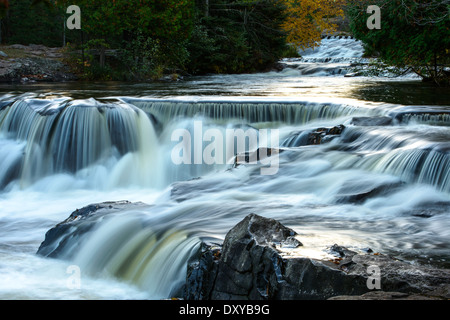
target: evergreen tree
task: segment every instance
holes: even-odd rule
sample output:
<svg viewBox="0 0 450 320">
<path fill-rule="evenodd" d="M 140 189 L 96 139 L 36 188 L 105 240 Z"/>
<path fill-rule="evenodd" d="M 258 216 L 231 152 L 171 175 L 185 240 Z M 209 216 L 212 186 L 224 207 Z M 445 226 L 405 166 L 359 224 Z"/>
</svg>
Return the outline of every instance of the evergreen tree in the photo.
<svg viewBox="0 0 450 320">
<path fill-rule="evenodd" d="M 207 8 L 204 1 L 197 2 L 196 23 L 188 47 L 190 54 L 189 72 L 198 73 L 210 72 L 215 73 L 236 73 L 260 70 L 277 61 L 282 55 L 286 49 L 286 35 L 281 26 L 285 17 L 285 6 L 282 1 L 260 0 L 242 0 L 238 1 L 228 0 L 209 0 Z"/>
</svg>

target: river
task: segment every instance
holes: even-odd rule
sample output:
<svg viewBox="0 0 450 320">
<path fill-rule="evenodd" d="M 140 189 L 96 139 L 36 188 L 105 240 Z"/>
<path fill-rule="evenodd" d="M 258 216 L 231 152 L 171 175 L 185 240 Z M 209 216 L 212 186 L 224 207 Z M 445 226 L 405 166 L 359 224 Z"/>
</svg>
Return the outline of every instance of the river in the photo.
<svg viewBox="0 0 450 320">
<path fill-rule="evenodd" d="M 325 39 L 319 50 L 304 52 L 304 59 L 282 60 L 287 66 L 283 71 L 240 75 L 216 75 L 187 77 L 181 81 L 163 81 L 155 83 L 48 83 L 0 85 L 0 299 L 163 299 L 176 295 L 184 280 L 187 260 L 203 239 L 220 243 L 229 229 L 251 212 L 275 219 L 296 230 L 309 253 L 319 255 L 335 243 L 357 250 L 370 249 L 416 263 L 448 268 L 450 260 L 450 93 L 448 89 L 431 87 L 410 74 L 399 78 L 377 77 L 345 77 L 351 63 L 361 60 L 362 48 L 354 39 Z M 79 208 L 95 203 L 121 200 L 148 204 L 100 219 L 92 230 L 76 241 L 71 250 L 58 259 L 42 257 L 36 253 L 48 230 Z M 281 147 L 284 151 L 260 162 L 234 166 L 228 155 L 230 141 L 226 141 L 227 132 L 255 134 L 244 149 L 250 151 L 260 147 Z M 304 137 L 318 128 L 340 126 L 346 126 L 342 133 L 321 144 L 307 144 Z M 74 265 L 81 273 L 79 287 L 70 285 Z M 267 175 L 262 169 L 273 168 Z M 180 137 L 191 137 L 190 143 Z"/>
</svg>

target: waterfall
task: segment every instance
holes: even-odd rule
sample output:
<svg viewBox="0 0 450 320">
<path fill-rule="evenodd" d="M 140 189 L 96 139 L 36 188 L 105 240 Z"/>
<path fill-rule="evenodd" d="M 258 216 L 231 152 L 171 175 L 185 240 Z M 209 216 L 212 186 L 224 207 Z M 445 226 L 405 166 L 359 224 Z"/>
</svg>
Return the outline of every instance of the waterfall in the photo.
<svg viewBox="0 0 450 320">
<path fill-rule="evenodd" d="M 436 106 L 426 106 L 428 107 L 420 106 L 400 106 L 392 109 L 394 110 L 389 110 L 388 115 L 394 119 L 400 124 L 406 125 L 411 124 L 425 124 L 433 126 L 450 126 L 450 112 L 448 108 Z"/>
<path fill-rule="evenodd" d="M 4 168 L 0 173 L 0 180 L 5 184 L 17 179 L 23 189 L 47 176 L 61 174 L 74 174 L 88 178 L 97 175 L 99 179 L 104 179 L 103 186 L 126 185 L 133 183 L 140 185 L 152 185 L 155 179 L 158 142 L 151 121 L 143 111 L 130 105 L 118 102 L 101 102 L 93 99 L 68 101 L 54 100 L 26 99 L 17 101 L 1 111 L 0 135 L 7 139 L 9 148 L 14 149 L 9 159 L 2 159 Z"/>
<path fill-rule="evenodd" d="M 304 124 L 312 120 L 329 119 L 334 119 L 340 117 L 361 114 L 375 114 L 375 110 L 352 105 L 314 102 L 290 102 L 276 101 L 272 102 L 244 101 L 198 101 L 196 102 L 169 100 L 128 99 L 127 102 L 133 104 L 148 113 L 152 115 L 160 122 L 164 124 L 174 119 L 198 116 L 201 116 L 220 121 L 225 121 L 238 120 L 244 123 L 270 122 L 275 123 L 279 122 L 287 124 Z"/>
<path fill-rule="evenodd" d="M 59 94 L 40 98 L 36 94 L 0 99 L 0 229 L 2 259 L 0 265 L 9 280 L 21 272 L 33 276 L 38 273 L 26 255 L 16 258 L 23 247 L 34 255 L 46 231 L 54 225 L 62 226 L 49 247 L 39 254 L 58 259 L 59 278 L 64 283 L 47 286 L 48 271 L 33 284 L 46 288 L 45 299 L 60 289 L 64 297 L 75 295 L 84 298 L 84 291 L 77 292 L 65 289 L 65 265 L 75 265 L 81 269 L 83 290 L 102 291 L 101 297 L 110 297 L 117 283 L 129 285 L 152 299 L 178 298 L 185 279 L 188 260 L 198 251 L 202 240 L 219 243 L 226 233 L 247 214 L 254 213 L 281 220 L 299 231 L 305 240 L 320 249 L 331 243 L 348 244 L 357 248 L 369 248 L 424 258 L 448 257 L 448 196 L 450 192 L 450 120 L 447 106 L 409 106 L 343 98 L 348 92 L 333 95 L 341 86 L 304 94 L 298 88 L 323 84 L 321 76 L 312 84 L 297 74 L 269 72 L 260 77 L 264 80 L 271 79 L 255 92 L 261 93 L 274 82 L 287 78 L 291 80 L 290 95 L 271 96 L 279 87 L 265 92 L 266 96 L 250 96 L 254 91 L 239 92 L 242 96 L 221 97 L 192 95 L 162 98 L 166 93 L 147 96 L 148 90 L 137 97 L 120 96 L 123 92 L 116 92 L 108 98 L 53 98 Z M 281 145 L 275 175 L 261 175 L 262 164 L 229 164 L 228 147 L 233 160 L 238 152 L 237 145 L 226 140 L 228 131 L 242 131 L 248 151 L 254 151 L 269 141 L 268 135 L 261 139 L 263 131 L 278 130 Z M 73 223 L 59 224 L 71 211 L 77 219 L 78 207 L 109 201 L 116 204 L 125 199 L 146 205 L 117 207 L 107 212 L 97 210 Z M 258 75 L 242 76 L 231 75 L 216 81 L 222 85 L 231 79 L 239 79 L 226 90 L 232 91 L 258 79 Z M 176 131 L 193 138 L 186 142 L 189 163 L 176 163 L 173 158 L 174 150 L 185 142 Z M 333 63 L 347 63 L 359 54 L 350 50 L 350 39 L 335 39 L 328 43 L 349 42 L 349 51 L 335 56 Z M 311 144 L 308 136 L 322 128 L 342 128 L 333 132 L 317 144 Z M 323 47 L 297 63 L 327 64 Z M 183 88 L 193 84 L 186 81 L 180 88 L 178 84 L 159 83 L 157 88 L 173 85 L 184 94 Z M 203 157 L 206 151 L 218 158 L 224 161 L 207 163 Z M 351 78 L 346 78 L 345 90 L 362 84 Z M 89 287 L 92 279 L 106 280 L 101 285 Z M 325 84 L 342 84 L 341 79 L 329 79 Z M 132 87 L 133 94 L 149 84 Z M 42 259 L 45 269 L 52 259 Z M 198 150 L 201 158 L 197 163 L 194 156 Z"/>
<path fill-rule="evenodd" d="M 361 108 L 356 105 L 287 101 L 208 101 L 145 99 L 73 100 L 67 99 L 20 99 L 0 109 L 1 162 L 0 184 L 3 188 L 13 181 L 17 181 L 21 188 L 26 188 L 41 180 L 46 185 L 50 176 L 61 176 L 61 184 L 53 183 L 47 186 L 56 188 L 76 185 L 82 188 L 93 188 L 108 189 L 119 186 L 163 187 L 174 181 L 191 179 L 217 170 L 224 170 L 227 166 L 192 165 L 186 166 L 171 164 L 170 152 L 174 145 L 170 140 L 170 133 L 183 127 L 193 133 L 192 125 L 196 118 L 209 128 L 218 128 L 223 132 L 232 125 L 245 125 L 249 123 L 278 123 L 301 126 L 316 120 L 331 120 L 343 117 L 347 119 L 356 115 L 377 115 L 384 113 L 401 122 L 402 126 L 414 116 L 420 117 L 421 123 L 441 121 L 445 123 L 447 115 L 441 110 L 425 110 L 415 109 L 414 115 L 407 107 L 387 108 Z M 407 181 L 431 184 L 444 191 L 449 191 L 448 172 L 448 153 L 445 148 L 437 147 L 449 138 L 439 137 L 438 131 L 428 144 L 422 141 L 424 137 L 407 129 L 403 130 L 392 127 L 361 127 L 355 126 L 345 130 L 340 148 L 368 155 L 353 165 L 360 168 L 398 175 Z M 302 145 L 307 135 L 307 130 L 290 136 L 290 140 L 281 145 L 292 147 Z M 414 141 L 420 144 L 418 148 L 411 150 Z M 429 129 L 424 135 L 430 136 Z"/>
<path fill-rule="evenodd" d="M 438 127 L 418 126 L 413 130 L 409 127 L 402 127 L 381 128 L 347 127 L 341 141 L 340 149 L 357 156 L 351 156 L 352 160 L 347 163 L 343 162 L 337 167 L 357 168 L 375 172 L 388 173 L 396 176 L 409 183 L 422 183 L 431 185 L 444 192 L 450 193 L 450 148 L 448 131 L 444 128 Z"/>
<path fill-rule="evenodd" d="M 176 295 L 184 283 L 187 266 L 186 262 L 199 248 L 200 240 L 196 237 L 175 229 L 156 230 L 150 226 L 146 226 L 144 221 L 129 211 L 126 215 L 120 215 L 112 217 L 107 217 L 96 230 L 78 241 L 82 244 L 72 262 L 77 265 L 87 274 L 93 276 L 100 274 L 113 276 L 136 285 L 147 292 L 154 299 L 164 299 Z"/>
<path fill-rule="evenodd" d="M 299 51 L 301 58 L 293 58 L 283 59 L 283 62 L 290 68 L 297 70 L 302 76 L 335 76 L 346 75 L 350 69 L 351 63 L 366 63 L 368 59 L 363 59 L 364 48 L 361 42 L 350 37 L 330 37 L 321 40 L 321 45 L 315 48 L 309 48 Z"/>
<path fill-rule="evenodd" d="M 211 128 L 219 128 L 223 133 L 230 125 L 246 125 L 250 123 L 270 123 L 301 124 L 314 120 L 333 119 L 352 115 L 373 114 L 376 110 L 352 105 L 313 102 L 277 101 L 266 102 L 250 101 L 182 101 L 135 99 L 84 100 L 23 98 L 3 107 L 0 113 L 0 134 L 2 138 L 2 169 L 0 173 L 0 186 L 4 187 L 13 182 L 21 188 L 26 188 L 40 182 L 37 186 L 52 190 L 60 188 L 92 188 L 109 189 L 119 186 L 165 187 L 170 182 L 198 177 L 218 169 L 223 170 L 226 166 L 211 166 L 205 165 L 177 166 L 171 164 L 170 151 L 174 146 L 170 139 L 170 133 L 177 129 L 192 127 L 192 121 L 179 119 L 198 119 Z M 59 175 L 59 180 L 51 179 Z"/>
<path fill-rule="evenodd" d="M 406 182 L 413 183 L 415 182 L 433 185 L 439 190 L 450 193 L 450 152 L 443 152 L 438 149 L 405 149 L 400 148 L 387 153 L 383 155 L 375 155 L 366 157 L 354 166 L 356 167 L 377 172 L 388 173 L 399 177 Z"/>
<path fill-rule="evenodd" d="M 299 51 L 301 56 L 304 61 L 327 62 L 334 62 L 349 61 L 358 59 L 362 58 L 364 51 L 363 47 L 362 42 L 350 37 L 329 37 L 321 40 L 321 45 L 315 48 L 308 48 L 304 50 Z"/>
</svg>

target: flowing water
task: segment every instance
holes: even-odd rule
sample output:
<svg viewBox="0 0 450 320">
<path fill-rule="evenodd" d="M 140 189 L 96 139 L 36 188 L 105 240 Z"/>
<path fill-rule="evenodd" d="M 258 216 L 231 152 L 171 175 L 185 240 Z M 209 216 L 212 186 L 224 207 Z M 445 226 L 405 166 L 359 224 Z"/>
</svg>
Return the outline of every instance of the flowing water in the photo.
<svg viewBox="0 0 450 320">
<path fill-rule="evenodd" d="M 0 89 L 0 299 L 160 299 L 176 295 L 183 283 L 187 261 L 203 239 L 220 243 L 228 230 L 250 213 L 278 219 L 298 232 L 307 252 L 319 254 L 335 243 L 357 250 L 369 248 L 416 263 L 448 268 L 450 253 L 450 92 L 446 89 L 430 87 L 409 76 L 400 79 L 345 77 L 352 62 L 361 61 L 362 47 L 354 39 L 326 39 L 320 48 L 302 53 L 304 58 L 281 61 L 289 67 L 282 71 L 257 74 L 190 77 L 178 82 L 140 83 L 78 83 L 19 85 L 3 85 Z M 193 139 L 186 149 L 193 156 L 211 146 L 206 133 L 214 133 L 214 138 L 226 137 L 227 130 L 255 133 L 256 143 L 246 145 L 247 151 L 266 145 L 262 132 L 278 133 L 269 146 L 284 149 L 271 162 L 234 166 L 227 153 L 230 141 L 215 145 L 215 155 L 223 155 L 223 161 L 208 162 L 203 158 L 184 164 L 175 163 L 173 153 L 181 141 L 173 138 L 174 132 L 183 132 Z M 36 253 L 48 230 L 79 208 L 95 203 L 122 200 L 146 203 L 95 220 L 93 228 L 84 235 L 71 237 L 71 246 L 56 259 L 44 257 Z M 308 134 L 318 128 L 345 125 L 344 131 L 326 143 L 315 145 L 306 144 Z M 80 286 L 72 286 L 73 270 L 81 271 Z M 261 169 L 270 164 L 276 169 L 271 175 L 263 174 Z"/>
</svg>

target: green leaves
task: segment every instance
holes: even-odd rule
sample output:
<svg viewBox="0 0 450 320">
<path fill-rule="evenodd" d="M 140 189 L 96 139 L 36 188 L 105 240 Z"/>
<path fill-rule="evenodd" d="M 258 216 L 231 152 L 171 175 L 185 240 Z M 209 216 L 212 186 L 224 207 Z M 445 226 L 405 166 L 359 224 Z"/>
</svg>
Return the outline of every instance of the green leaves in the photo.
<svg viewBox="0 0 450 320">
<path fill-rule="evenodd" d="M 206 16 L 204 8 L 198 8 L 197 14 L 196 25 L 192 34 L 188 47 L 190 55 L 189 71 L 193 73 L 234 73 L 247 72 L 259 70 L 276 61 L 281 57 L 286 49 L 286 35 L 281 26 L 285 17 L 285 7 L 283 1 L 263 0 L 241 0 L 237 1 L 227 0 L 209 0 L 208 16 Z"/>
<path fill-rule="evenodd" d="M 348 0 L 347 14 L 350 19 L 350 27 L 356 38 L 361 39 L 371 52 L 377 52 L 382 60 L 388 64 L 399 67 L 410 67 L 426 80 L 431 79 L 438 84 L 446 84 L 450 83 L 445 67 L 449 66 L 450 60 L 448 52 L 450 45 L 450 21 L 447 0 L 426 0 L 418 2 L 411 0 L 394 1 L 382 0 Z M 367 15 L 365 11 L 368 5 L 379 5 L 382 11 L 382 25 L 381 30 L 369 30 L 366 26 Z"/>
</svg>

